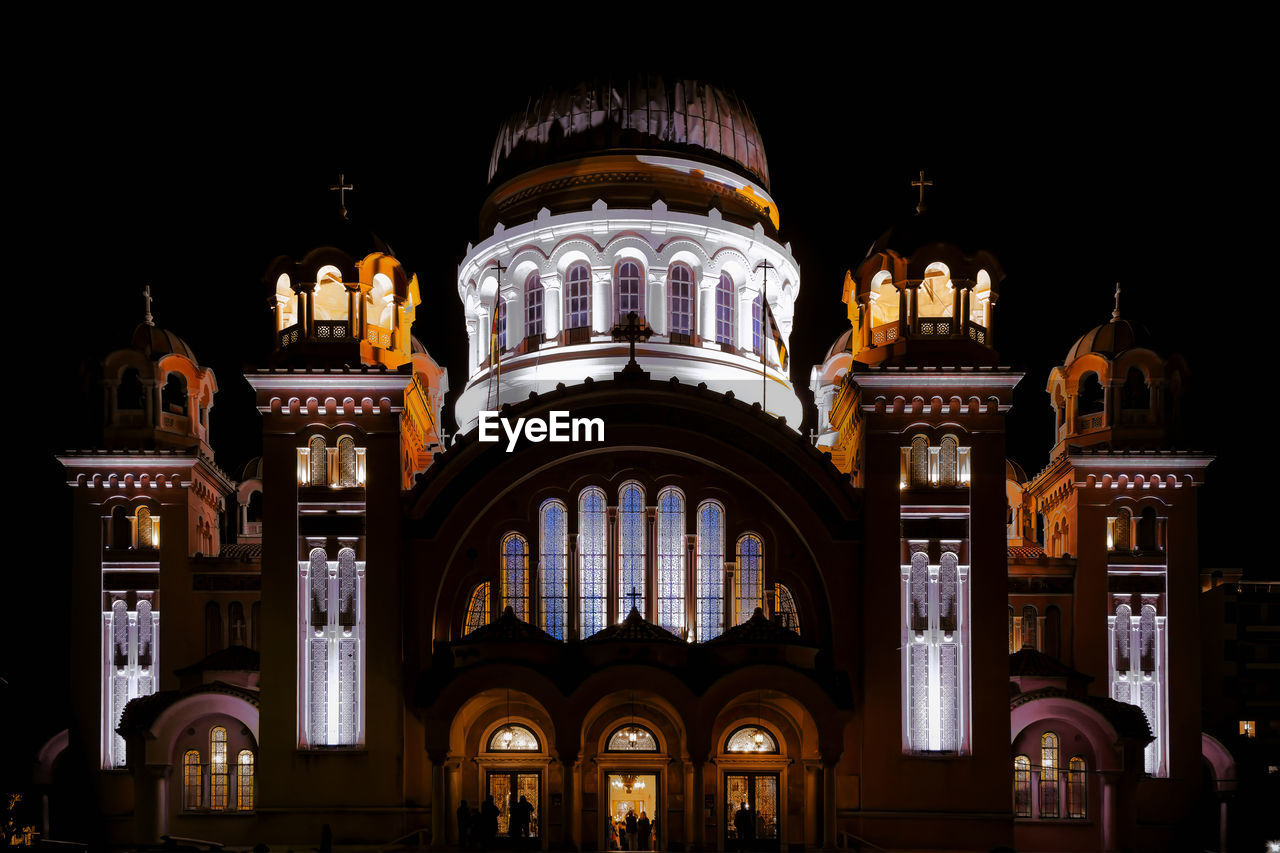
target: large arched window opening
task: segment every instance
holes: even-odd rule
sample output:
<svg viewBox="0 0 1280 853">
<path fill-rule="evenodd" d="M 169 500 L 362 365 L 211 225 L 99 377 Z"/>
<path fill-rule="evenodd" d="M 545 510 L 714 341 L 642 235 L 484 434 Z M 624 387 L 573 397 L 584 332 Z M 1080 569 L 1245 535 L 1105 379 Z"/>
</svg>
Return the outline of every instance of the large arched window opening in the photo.
<svg viewBox="0 0 1280 853">
<path fill-rule="evenodd" d="M 1142 511 L 1137 524 L 1137 542 L 1139 550 L 1146 552 L 1158 550 L 1158 532 L 1157 527 L 1158 521 L 1155 507 L 1147 506 Z"/>
<path fill-rule="evenodd" d="M 690 267 L 683 264 L 674 264 L 670 267 L 668 278 L 669 331 L 673 338 L 673 343 L 690 342 L 694 320 L 694 302 L 693 273 Z M 685 341 L 677 341 L 674 336 L 683 336 Z"/>
<path fill-rule="evenodd" d="M 238 752 L 237 765 L 237 780 L 236 809 L 242 811 L 254 810 L 255 805 L 255 756 L 251 750 L 245 749 Z"/>
<path fill-rule="evenodd" d="M 799 634 L 801 633 L 800 619 L 794 597 L 790 589 L 785 584 L 777 583 L 775 587 L 775 619 L 780 626 Z"/>
<path fill-rule="evenodd" d="M 592 487 L 582 491 L 579 497 L 579 589 L 580 637 L 584 639 L 603 629 L 607 619 L 607 522 L 605 493 L 598 488 Z"/>
<path fill-rule="evenodd" d="M 1097 374 L 1093 372 L 1088 372 L 1081 377 L 1078 388 L 1077 409 L 1077 415 L 1084 415 L 1098 413 L 1104 411 L 1104 396 L 1103 389 Z"/>
<path fill-rule="evenodd" d="M 590 268 L 584 262 L 570 267 L 566 279 L 566 330 L 589 329 L 591 325 L 591 279 Z"/>
<path fill-rule="evenodd" d="M 130 367 L 123 370 L 116 392 L 116 410 L 129 411 L 142 410 L 145 406 L 145 391 L 140 379 L 140 371 L 136 368 Z"/>
<path fill-rule="evenodd" d="M 228 645 L 235 646 L 245 646 L 248 640 L 247 627 L 243 605 L 240 601 L 233 601 L 228 606 Z"/>
<path fill-rule="evenodd" d="M 124 550 L 133 547 L 131 524 L 127 511 L 123 506 L 116 506 L 111 512 L 110 535 L 110 548 Z"/>
<path fill-rule="evenodd" d="M 527 727 L 519 724 L 509 723 L 494 730 L 487 741 L 487 752 L 541 752 L 540 742 L 535 733 Z"/>
<path fill-rule="evenodd" d="M 354 438 L 348 434 L 339 438 L 337 447 L 339 484 L 340 487 L 353 487 L 359 484 L 357 460 L 357 453 Z"/>
<path fill-rule="evenodd" d="M 544 331 L 544 289 L 539 275 L 535 273 L 528 276 L 525 283 L 525 339 L 532 339 L 537 343 L 541 342 Z"/>
<path fill-rule="evenodd" d="M 1150 390 L 1145 375 L 1139 367 L 1131 367 L 1127 372 L 1125 382 L 1121 390 L 1122 408 L 1129 410 L 1146 410 L 1150 408 Z"/>
<path fill-rule="evenodd" d="M 758 535 L 748 533 L 740 537 L 737 543 L 737 570 L 735 578 L 735 624 L 741 624 L 751 618 L 757 608 L 763 607 L 764 571 L 763 545 Z"/>
<path fill-rule="evenodd" d="M 557 500 L 548 500 L 542 506 L 540 512 L 540 556 L 538 574 L 540 592 L 542 629 L 557 639 L 566 639 L 568 624 L 567 530 L 567 515 L 565 505 Z"/>
<path fill-rule="evenodd" d="M 1023 649 L 1038 649 L 1038 612 L 1034 605 L 1027 605 L 1023 606 L 1021 632 Z"/>
<path fill-rule="evenodd" d="M 517 618 L 528 622 L 529 607 L 528 546 L 523 536 L 511 532 L 503 539 L 501 563 L 501 588 L 503 609 L 510 607 Z"/>
<path fill-rule="evenodd" d="M 634 312 L 640 320 L 644 320 L 643 271 L 636 262 L 626 261 L 618 265 L 615 274 L 615 303 L 617 307 L 616 314 L 618 322 L 625 322 L 629 314 Z"/>
<path fill-rule="evenodd" d="M 183 768 L 183 809 L 188 810 L 200 810 L 203 806 L 203 786 L 201 756 L 197 750 L 189 750 L 184 753 Z"/>
<path fill-rule="evenodd" d="M 215 726 L 210 731 L 210 810 L 227 810 L 229 790 L 229 778 L 227 760 L 227 731 L 225 727 Z"/>
<path fill-rule="evenodd" d="M 915 488 L 926 487 L 929 483 L 929 463 L 930 451 L 928 437 L 918 434 L 911 439 L 909 465 L 910 487 Z"/>
<path fill-rule="evenodd" d="M 645 514 L 644 491 L 638 483 L 626 483 L 619 492 L 618 590 L 617 612 L 620 620 L 625 618 L 634 606 L 642 617 L 646 617 L 646 586 Z"/>
<path fill-rule="evenodd" d="M 752 351 L 757 354 L 761 354 L 764 342 L 763 325 L 764 321 L 763 300 L 763 294 L 757 294 L 752 303 Z"/>
<path fill-rule="evenodd" d="M 464 636 L 488 624 L 490 619 L 490 583 L 486 581 L 475 586 L 469 597 L 467 614 L 463 632 Z"/>
<path fill-rule="evenodd" d="M 1075 756 L 1070 759 L 1067 772 L 1067 819 L 1085 819 L 1087 815 L 1087 764 L 1081 756 Z"/>
<path fill-rule="evenodd" d="M 940 486 L 952 487 L 958 485 L 958 442 L 956 436 L 948 434 L 941 438 L 939 448 L 939 465 L 938 478 Z"/>
<path fill-rule="evenodd" d="M 155 534 L 155 525 L 149 508 L 145 506 L 138 506 L 135 511 L 137 538 L 136 548 L 141 549 L 153 549 L 158 547 L 158 538 Z"/>
<path fill-rule="evenodd" d="M 1129 551 L 1131 547 L 1131 511 L 1126 507 L 1122 507 L 1117 512 L 1112 524 L 1111 550 L 1118 551 Z"/>
<path fill-rule="evenodd" d="M 1032 812 L 1031 781 L 1031 767 L 1029 758 L 1025 754 L 1014 757 L 1013 768 L 1013 790 L 1014 812 L 1015 817 L 1031 817 Z"/>
<path fill-rule="evenodd" d="M 507 341 L 508 305 L 506 300 L 500 296 L 497 298 L 496 319 L 495 323 L 497 342 L 497 353 L 503 353 L 507 348 Z"/>
<path fill-rule="evenodd" d="M 686 574 L 685 561 L 686 541 L 685 502 L 683 494 L 677 488 L 669 487 L 659 492 L 656 523 L 658 538 L 657 571 L 657 612 L 659 625 L 677 635 L 682 634 L 685 626 L 685 592 Z"/>
<path fill-rule="evenodd" d="M 1044 818 L 1056 818 L 1060 816 L 1059 801 L 1059 745 L 1058 736 L 1052 732 L 1045 732 L 1041 739 L 1041 761 L 1039 795 L 1039 817 Z"/>
<path fill-rule="evenodd" d="M 732 277 L 727 273 L 721 273 L 715 292 L 715 303 L 716 307 L 715 326 L 716 341 L 723 345 L 733 346 L 735 340 L 734 329 L 734 305 L 736 293 Z"/>
<path fill-rule="evenodd" d="M 697 524 L 696 613 L 697 641 L 704 642 L 717 636 L 723 631 L 724 558 L 724 511 L 722 506 L 714 501 L 706 501 L 699 506 Z"/>
<path fill-rule="evenodd" d="M 165 412 L 184 416 L 188 415 L 188 398 L 186 378 L 181 374 L 176 372 L 172 372 L 167 375 L 165 384 L 162 390 L 161 397 L 162 407 Z"/>
</svg>

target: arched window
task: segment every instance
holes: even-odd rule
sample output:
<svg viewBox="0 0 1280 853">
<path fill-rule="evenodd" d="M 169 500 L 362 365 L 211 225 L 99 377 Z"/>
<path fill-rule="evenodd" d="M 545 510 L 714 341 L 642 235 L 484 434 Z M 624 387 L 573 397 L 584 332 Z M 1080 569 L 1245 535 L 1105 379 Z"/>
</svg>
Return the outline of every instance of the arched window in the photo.
<svg viewBox="0 0 1280 853">
<path fill-rule="evenodd" d="M 497 299 L 497 313 L 496 317 L 497 339 L 497 346 L 499 354 L 507 349 L 507 333 L 508 311 L 507 301 L 500 296 Z"/>
<path fill-rule="evenodd" d="M 699 505 L 697 523 L 696 611 L 697 641 L 704 642 L 718 636 L 723 629 L 724 527 L 723 509 L 718 502 L 707 501 Z"/>
<path fill-rule="evenodd" d="M 137 368 L 129 367 L 123 371 L 116 393 L 116 406 L 118 410 L 134 411 L 143 409 L 145 405 L 145 393 Z"/>
<path fill-rule="evenodd" d="M 566 301 L 566 330 L 591 327 L 591 279 L 590 268 L 585 264 L 573 264 L 566 277 L 565 297 Z"/>
<path fill-rule="evenodd" d="M 1031 799 L 1031 770 L 1029 758 L 1025 755 L 1019 755 L 1014 758 L 1013 787 L 1014 813 L 1015 817 L 1030 817 L 1032 812 Z"/>
<path fill-rule="evenodd" d="M 1131 608 L 1126 604 L 1119 604 L 1116 609 L 1114 625 L 1115 649 L 1115 668 L 1117 672 L 1126 673 L 1130 670 L 1131 660 Z M 1127 695 L 1120 701 L 1128 701 Z"/>
<path fill-rule="evenodd" d="M 1139 550 L 1146 552 L 1158 550 L 1157 524 L 1158 524 L 1156 508 L 1149 506 L 1143 509 L 1138 524 L 1138 531 L 1137 540 Z"/>
<path fill-rule="evenodd" d="M 172 372 L 167 375 L 165 384 L 162 390 L 161 399 L 163 412 L 185 416 L 188 411 L 188 404 L 187 383 L 185 378 L 181 373 Z"/>
<path fill-rule="evenodd" d="M 731 753 L 777 754 L 779 749 L 777 740 L 768 730 L 760 726 L 751 725 L 737 728 L 726 738 L 725 751 Z"/>
<path fill-rule="evenodd" d="M 534 339 L 541 342 L 544 331 L 544 320 L 543 311 L 544 289 L 539 275 L 535 273 L 528 276 L 525 283 L 525 337 Z"/>
<path fill-rule="evenodd" d="M 255 755 L 251 750 L 245 749 L 238 752 L 237 767 L 237 810 L 246 811 L 253 810 L 255 801 L 254 778 Z"/>
<path fill-rule="evenodd" d="M 328 599 L 328 564 L 326 551 L 317 547 L 311 551 L 309 557 L 309 578 L 311 609 L 311 625 L 315 628 L 320 629 L 327 625 Z"/>
<path fill-rule="evenodd" d="M 579 545 L 580 557 L 579 582 L 580 637 L 584 639 L 604 628 L 607 616 L 607 556 L 606 499 L 602 490 L 592 487 L 581 491 L 579 498 Z"/>
<path fill-rule="evenodd" d="M 1039 795 L 1039 818 L 1056 818 L 1060 817 L 1059 798 L 1059 743 L 1057 735 L 1051 732 L 1045 732 L 1041 739 L 1041 761 Z"/>
<path fill-rule="evenodd" d="M 1132 410 L 1145 410 L 1150 408 L 1150 390 L 1143 371 L 1137 367 L 1131 367 L 1127 372 L 1125 382 L 1121 392 L 1122 408 Z"/>
<path fill-rule="evenodd" d="M 739 538 L 737 545 L 737 556 L 738 568 L 736 578 L 736 609 L 735 624 L 741 624 L 750 619 L 756 608 L 763 607 L 764 577 L 763 547 L 760 538 L 754 534 L 745 534 Z"/>
<path fill-rule="evenodd" d="M 210 810 L 225 810 L 228 806 L 229 781 L 227 759 L 227 730 L 221 726 L 215 726 L 210 731 Z"/>
<path fill-rule="evenodd" d="M 130 521 L 126 509 L 122 506 L 117 506 L 111 511 L 110 546 L 114 549 L 127 549 L 133 546 Z"/>
<path fill-rule="evenodd" d="M 145 506 L 138 506 L 135 512 L 137 539 L 136 547 L 140 549 L 151 549 L 159 546 L 155 536 L 154 525 L 150 510 Z"/>
<path fill-rule="evenodd" d="M 1021 628 L 1022 638 L 1022 649 L 1038 649 L 1038 644 L 1038 613 L 1035 606 L 1027 604 L 1022 608 L 1022 624 Z"/>
<path fill-rule="evenodd" d="M 617 729 L 609 736 L 606 745 L 606 752 L 658 752 L 658 741 L 646 727 L 633 723 Z"/>
<path fill-rule="evenodd" d="M 140 667 L 147 668 L 151 666 L 153 639 L 153 629 L 154 625 L 151 610 L 151 601 L 141 600 L 136 604 L 137 628 L 136 646 L 137 652 L 137 662 Z M 151 674 L 139 676 L 139 695 L 151 695 Z"/>
<path fill-rule="evenodd" d="M 1061 610 L 1055 605 L 1051 605 L 1047 608 L 1043 644 L 1045 653 L 1055 658 L 1061 658 Z"/>
<path fill-rule="evenodd" d="M 338 620 L 341 627 L 350 631 L 357 624 L 358 590 L 355 550 L 343 547 L 338 554 Z"/>
<path fill-rule="evenodd" d="M 197 810 L 202 808 L 203 804 L 202 797 L 203 789 L 202 770 L 200 754 L 195 750 L 189 750 L 184 753 L 183 766 L 183 809 L 188 810 Z"/>
<path fill-rule="evenodd" d="M 490 615 L 489 599 L 490 595 L 490 585 L 487 581 L 476 585 L 472 590 L 469 600 L 466 620 L 463 631 L 464 636 L 489 623 Z"/>
<path fill-rule="evenodd" d="M 620 489 L 619 502 L 618 603 L 617 608 L 619 619 L 625 618 L 634 605 L 642 617 L 646 616 L 646 600 L 645 507 L 643 490 L 637 483 L 627 483 Z"/>
<path fill-rule="evenodd" d="M 211 601 L 206 604 L 205 613 L 205 654 L 208 655 L 223 648 L 221 609 L 216 602 Z"/>
<path fill-rule="evenodd" d="M 775 619 L 779 625 L 798 634 L 801 633 L 799 616 L 793 594 L 787 586 L 777 582 L 775 586 Z"/>
<path fill-rule="evenodd" d="M 338 452 L 339 482 L 340 487 L 353 487 L 358 485 L 357 455 L 354 437 L 345 435 L 339 438 L 337 448 Z"/>
<path fill-rule="evenodd" d="M 542 629 L 550 635 L 561 640 L 566 639 L 568 612 L 567 541 L 567 517 L 565 505 L 556 499 L 543 503 L 540 513 L 540 556 L 538 573 L 541 602 Z"/>
<path fill-rule="evenodd" d="M 1139 623 L 1140 657 L 1140 666 L 1143 673 L 1152 673 L 1155 668 L 1155 628 L 1156 610 L 1151 604 L 1144 604 L 1141 609 Z"/>
<path fill-rule="evenodd" d="M 246 520 L 250 523 L 261 523 L 263 516 L 263 499 L 261 490 L 255 490 L 250 494 L 246 512 Z"/>
<path fill-rule="evenodd" d="M 1067 773 L 1067 818 L 1072 819 L 1083 819 L 1087 817 L 1087 766 L 1085 760 L 1080 756 L 1074 756 L 1069 761 Z"/>
<path fill-rule="evenodd" d="M 1008 608 L 1008 650 L 1009 654 L 1015 654 L 1020 648 L 1020 640 L 1018 628 L 1019 626 L 1013 606 L 1011 604 Z"/>
<path fill-rule="evenodd" d="M 527 727 L 517 724 L 507 724 L 495 730 L 490 736 L 487 747 L 488 751 L 519 752 L 537 752 L 541 750 L 538 739 L 534 732 Z"/>
<path fill-rule="evenodd" d="M 641 321 L 644 317 L 643 296 L 643 273 L 638 263 L 627 261 L 618 265 L 615 276 L 615 290 L 618 322 L 625 321 L 629 313 L 634 312 Z"/>
<path fill-rule="evenodd" d="M 328 466 L 326 444 L 322 436 L 312 436 L 308 444 L 309 468 L 309 485 L 316 486 L 328 485 L 327 471 Z"/>
<path fill-rule="evenodd" d="M 735 340 L 734 329 L 734 305 L 736 293 L 732 277 L 727 273 L 722 273 L 715 290 L 716 316 L 715 334 L 717 343 L 733 346 Z"/>
<path fill-rule="evenodd" d="M 525 538 L 517 533 L 510 533 L 502 541 L 501 587 L 503 608 L 511 607 L 516 617 L 524 622 L 528 620 L 529 606 L 528 547 Z"/>
<path fill-rule="evenodd" d="M 1127 508 L 1120 508 L 1114 520 L 1112 528 L 1112 550 L 1119 551 L 1127 551 L 1131 549 L 1131 511 Z"/>
<path fill-rule="evenodd" d="M 752 304 L 752 351 L 758 354 L 762 352 L 764 339 L 763 330 L 764 315 L 763 308 L 763 294 L 757 294 Z"/>
<path fill-rule="evenodd" d="M 668 487 L 659 493 L 656 522 L 658 539 L 657 568 L 657 613 L 659 625 L 674 633 L 680 634 L 685 626 L 685 590 L 686 576 L 685 563 L 686 541 L 685 501 L 682 493 L 676 488 Z"/>
<path fill-rule="evenodd" d="M 256 650 L 260 650 L 259 639 L 259 627 L 261 623 L 261 601 L 254 601 L 250 607 L 250 647 Z"/>
<path fill-rule="evenodd" d="M 1078 387 L 1077 410 L 1077 415 L 1084 415 L 1102 412 L 1104 408 L 1104 393 L 1098 375 L 1093 372 L 1087 372 L 1081 379 Z"/>
<path fill-rule="evenodd" d="M 672 335 L 692 336 L 694 317 L 693 272 L 688 266 L 681 264 L 674 264 L 669 268 L 668 279 L 669 330 Z"/>
<path fill-rule="evenodd" d="M 917 552 L 911 556 L 911 565 L 909 577 L 910 607 L 910 627 L 913 632 L 922 632 L 928 630 L 929 601 L 928 554 L 921 552 Z"/>
<path fill-rule="evenodd" d="M 233 601 L 228 606 L 228 635 L 229 645 L 245 645 L 247 641 L 247 627 L 243 605 L 238 601 Z"/>
<path fill-rule="evenodd" d="M 939 627 L 946 635 L 955 632 L 957 628 L 958 582 L 958 557 L 953 551 L 941 554 L 940 567 L 938 575 L 939 601 Z"/>
<path fill-rule="evenodd" d="M 909 470 L 910 474 L 910 487 L 915 488 L 924 487 L 929 484 L 929 441 L 925 435 L 915 435 L 911 441 Z"/>
<path fill-rule="evenodd" d="M 939 482 L 941 486 L 956 486 L 958 482 L 958 442 L 955 436 L 949 434 L 943 436 L 940 441 L 939 458 Z"/>
</svg>

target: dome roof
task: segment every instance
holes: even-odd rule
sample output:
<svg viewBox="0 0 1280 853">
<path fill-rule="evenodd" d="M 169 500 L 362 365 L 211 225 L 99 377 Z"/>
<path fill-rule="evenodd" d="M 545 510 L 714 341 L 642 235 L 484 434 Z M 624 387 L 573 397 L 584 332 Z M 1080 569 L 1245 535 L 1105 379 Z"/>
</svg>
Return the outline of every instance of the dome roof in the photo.
<svg viewBox="0 0 1280 853">
<path fill-rule="evenodd" d="M 263 460 L 261 455 L 250 460 L 244 467 L 241 478 L 241 482 L 256 479 L 260 480 L 263 479 Z"/>
<path fill-rule="evenodd" d="M 1021 466 L 1013 460 L 1006 458 L 1006 480 L 1011 480 L 1020 484 L 1025 484 L 1027 481 L 1027 477 Z"/>
<path fill-rule="evenodd" d="M 1110 359 L 1128 350 L 1141 347 L 1152 348 L 1151 334 L 1144 328 L 1116 316 L 1109 322 L 1094 328 L 1078 339 L 1067 355 L 1064 364 L 1069 364 L 1079 357 L 1089 353 L 1095 353 Z"/>
<path fill-rule="evenodd" d="M 839 354 L 851 352 L 853 329 L 851 328 L 844 331 L 831 346 L 824 357 L 823 361 L 824 363 Z"/>
<path fill-rule="evenodd" d="M 489 180 L 503 180 L 541 165 L 619 149 L 655 150 L 692 156 L 726 166 L 769 189 L 769 172 L 756 122 L 743 102 L 732 92 L 700 81 L 667 79 L 654 75 L 637 75 L 628 80 L 597 80 L 566 88 L 549 90 L 529 101 L 525 109 L 510 116 L 500 128 L 490 161 Z"/>
<path fill-rule="evenodd" d="M 194 364 L 199 364 L 193 351 L 179 336 L 165 329 L 143 322 L 134 329 L 131 346 L 155 361 L 168 354 L 177 354 L 186 357 Z"/>
</svg>

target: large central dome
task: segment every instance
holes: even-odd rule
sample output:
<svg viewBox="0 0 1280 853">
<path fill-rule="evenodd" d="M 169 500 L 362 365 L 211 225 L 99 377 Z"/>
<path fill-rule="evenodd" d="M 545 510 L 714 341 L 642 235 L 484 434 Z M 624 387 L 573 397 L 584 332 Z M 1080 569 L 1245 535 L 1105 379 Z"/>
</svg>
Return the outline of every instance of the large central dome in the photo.
<svg viewBox="0 0 1280 853">
<path fill-rule="evenodd" d="M 744 103 L 732 92 L 695 80 L 669 80 L 655 75 L 638 75 L 628 80 L 601 80 L 549 91 L 529 101 L 525 109 L 510 116 L 498 133 L 489 169 L 489 181 L 501 181 L 538 166 L 607 151 L 634 150 L 660 150 L 705 160 L 729 168 L 769 189 L 769 175 L 764 151 L 754 119 Z"/>
</svg>

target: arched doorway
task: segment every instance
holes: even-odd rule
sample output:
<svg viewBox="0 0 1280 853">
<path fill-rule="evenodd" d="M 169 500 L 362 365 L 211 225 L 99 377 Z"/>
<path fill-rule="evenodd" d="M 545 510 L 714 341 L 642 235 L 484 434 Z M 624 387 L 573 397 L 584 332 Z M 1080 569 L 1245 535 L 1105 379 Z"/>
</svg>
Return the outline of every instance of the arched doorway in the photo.
<svg viewBox="0 0 1280 853">
<path fill-rule="evenodd" d="M 723 850 L 778 851 L 783 833 L 782 824 L 786 810 L 786 768 L 788 763 L 777 734 L 772 729 L 759 721 L 734 726 L 721 742 L 717 764 L 722 768 Z"/>
</svg>

